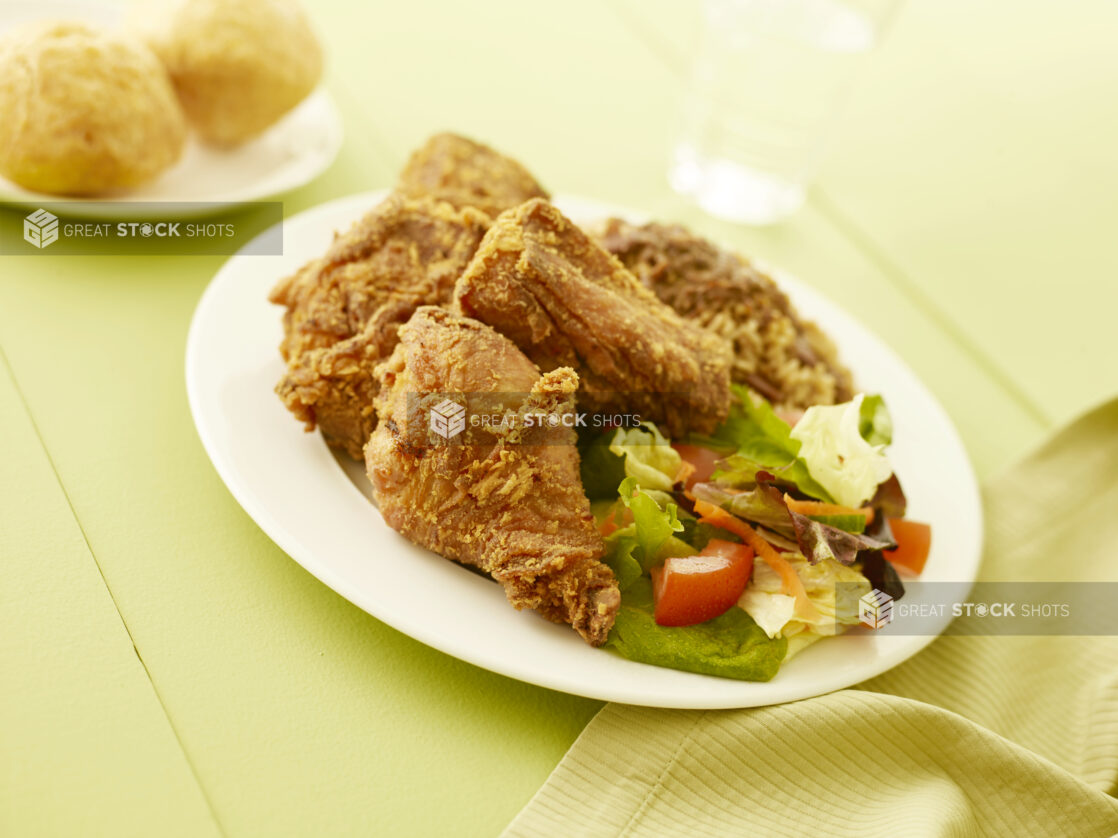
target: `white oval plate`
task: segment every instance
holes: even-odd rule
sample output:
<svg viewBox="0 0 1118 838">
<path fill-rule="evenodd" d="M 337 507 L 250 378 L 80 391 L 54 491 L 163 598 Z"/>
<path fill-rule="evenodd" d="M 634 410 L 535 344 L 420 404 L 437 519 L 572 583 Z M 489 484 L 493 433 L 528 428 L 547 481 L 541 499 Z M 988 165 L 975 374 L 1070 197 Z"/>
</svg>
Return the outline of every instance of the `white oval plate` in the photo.
<svg viewBox="0 0 1118 838">
<path fill-rule="evenodd" d="M 75 198 L 31 191 L 0 177 L 0 203 L 34 203 L 45 207 L 65 205 L 65 213 L 72 217 L 105 218 L 130 217 L 130 203 L 143 202 L 145 218 L 199 216 L 228 210 L 224 204 L 268 200 L 306 184 L 330 167 L 344 140 L 341 119 L 333 100 L 321 87 L 261 136 L 232 150 L 211 149 L 189 134 L 183 155 L 176 165 L 149 184 L 110 198 Z M 36 0 L 0 4 L 0 33 L 13 26 L 40 19 L 80 20 L 110 28 L 119 24 L 120 8 L 99 3 L 61 0 Z"/>
<path fill-rule="evenodd" d="M 861 682 L 918 653 L 934 636 L 880 636 L 861 630 L 821 641 L 788 662 L 770 683 L 740 682 L 639 664 L 585 644 L 571 629 L 510 608 L 499 585 L 411 543 L 387 526 L 370 500 L 360 465 L 340 465 L 318 433 L 306 434 L 272 391 L 284 368 L 277 350 L 281 337 L 280 310 L 264 300 L 274 283 L 326 249 L 333 236 L 377 203 L 385 192 L 344 197 L 297 215 L 286 222 L 284 256 L 233 256 L 219 271 L 199 301 L 187 339 L 186 374 L 189 402 L 202 443 L 229 490 L 253 519 L 284 551 L 325 584 L 369 613 L 426 644 L 487 669 L 542 686 L 597 699 L 675 708 L 720 708 L 764 705 L 811 697 Z M 973 472 L 955 429 L 942 408 L 909 368 L 881 341 L 840 308 L 794 278 L 781 276 L 780 282 L 803 314 L 818 321 L 836 342 L 863 389 L 885 395 L 897 430 L 891 458 L 906 488 L 913 517 L 933 524 L 935 546 L 922 579 L 971 583 L 976 576 L 982 539 L 981 503 Z M 580 199 L 557 199 L 555 203 L 576 221 L 587 222 L 617 213 L 616 209 Z"/>
</svg>

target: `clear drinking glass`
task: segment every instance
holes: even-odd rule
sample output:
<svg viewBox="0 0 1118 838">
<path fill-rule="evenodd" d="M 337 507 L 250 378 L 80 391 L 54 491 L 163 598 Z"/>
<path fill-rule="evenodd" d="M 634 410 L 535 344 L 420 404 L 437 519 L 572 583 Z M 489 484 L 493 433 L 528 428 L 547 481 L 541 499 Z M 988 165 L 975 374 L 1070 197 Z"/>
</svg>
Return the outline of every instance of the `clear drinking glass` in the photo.
<svg viewBox="0 0 1118 838">
<path fill-rule="evenodd" d="M 669 173 L 672 186 L 715 216 L 752 224 L 766 224 L 788 216 L 802 204 L 807 183 L 814 174 L 862 58 L 876 44 L 895 4 L 892 0 L 705 0 L 704 24 L 682 112 L 682 125 Z"/>
</svg>

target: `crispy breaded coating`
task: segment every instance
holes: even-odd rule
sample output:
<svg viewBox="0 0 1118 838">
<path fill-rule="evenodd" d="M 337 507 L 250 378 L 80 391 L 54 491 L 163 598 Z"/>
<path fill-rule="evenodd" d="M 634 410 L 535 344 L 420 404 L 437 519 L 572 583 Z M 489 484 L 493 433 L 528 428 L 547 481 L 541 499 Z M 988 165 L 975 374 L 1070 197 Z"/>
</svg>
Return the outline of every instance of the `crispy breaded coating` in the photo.
<svg viewBox="0 0 1118 838">
<path fill-rule="evenodd" d="M 433 196 L 459 207 L 475 206 L 493 217 L 532 198 L 549 198 L 548 194 L 526 169 L 516 161 L 482 144 L 452 133 L 441 133 L 433 136 L 411 155 L 399 178 L 396 191 L 410 197 Z"/>
<path fill-rule="evenodd" d="M 535 199 L 497 218 L 454 290 L 457 310 L 492 326 L 515 342 L 543 371 L 565 366 L 575 369 L 580 376 L 579 405 L 588 411 L 639 415 L 642 420 L 653 420 L 674 437 L 690 431 L 710 432 L 727 416 L 730 403 L 729 354 L 726 342 L 679 316 L 634 278 L 628 270 L 549 203 Z"/>
<path fill-rule="evenodd" d="M 693 234 L 681 226 L 652 223 L 637 226 L 614 217 L 595 233 L 597 239 L 663 301 L 684 317 L 725 338 L 733 347 L 732 380 L 749 386 L 778 406 L 796 408 L 847 401 L 854 395 L 851 373 L 839 362 L 835 347 L 813 322 L 803 320 L 773 280 L 742 257 Z"/>
<path fill-rule="evenodd" d="M 600 561 L 605 544 L 595 525 L 581 482 L 575 431 L 562 425 L 528 428 L 522 419 L 529 414 L 559 415 L 573 410 L 578 377 L 571 369 L 557 369 L 543 375 L 510 341 L 482 323 L 424 306 L 399 330 L 399 342 L 391 356 L 376 372 L 380 388 L 376 407 L 382 419 L 364 451 L 376 503 L 388 524 L 414 542 L 446 557 L 479 568 L 500 582 L 514 607 L 534 609 L 552 621 L 570 624 L 587 642 L 598 646 L 606 640 L 621 599 L 613 572 Z M 499 427 L 467 425 L 447 439 L 430 428 L 431 409 L 442 403 L 449 393 L 472 415 L 497 413 L 515 420 Z"/>
<path fill-rule="evenodd" d="M 455 282 L 475 250 L 488 225 L 489 217 L 471 208 L 459 210 L 429 197 L 412 201 L 392 195 L 342 235 L 337 236 L 325 255 L 304 265 L 298 272 L 278 283 L 268 299 L 287 308 L 283 321 L 285 335 L 280 349 L 288 368 L 275 389 L 285 404 L 311 431 L 318 425 L 327 442 L 357 459 L 377 422 L 373 402 L 378 386 L 372 370 L 395 348 L 397 330 L 420 305 L 448 303 Z"/>
</svg>

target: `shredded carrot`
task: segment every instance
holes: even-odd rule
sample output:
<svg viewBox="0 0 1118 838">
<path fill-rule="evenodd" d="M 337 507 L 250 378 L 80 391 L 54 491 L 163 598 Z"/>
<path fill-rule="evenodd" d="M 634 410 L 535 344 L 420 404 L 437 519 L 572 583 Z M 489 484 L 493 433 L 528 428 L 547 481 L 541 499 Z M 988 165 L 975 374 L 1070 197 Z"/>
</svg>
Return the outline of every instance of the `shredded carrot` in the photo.
<svg viewBox="0 0 1118 838">
<path fill-rule="evenodd" d="M 697 500 L 694 505 L 700 521 L 726 530 L 738 536 L 758 554 L 762 557 L 769 567 L 780 576 L 784 593 L 794 597 L 796 601 L 797 616 L 806 621 L 813 621 L 819 619 L 820 615 L 806 594 L 802 581 L 791 564 L 778 553 L 768 542 L 746 523 L 722 509 L 702 500 Z"/>
<path fill-rule="evenodd" d="M 872 507 L 856 508 L 816 501 L 800 500 L 794 499 L 785 493 L 784 500 L 790 510 L 806 516 L 845 515 L 857 515 L 865 517 L 867 527 L 874 522 L 874 511 Z"/>
<path fill-rule="evenodd" d="M 686 460 L 682 460 L 680 467 L 674 482 L 687 484 L 689 478 L 694 474 L 696 470 L 695 466 Z"/>
</svg>

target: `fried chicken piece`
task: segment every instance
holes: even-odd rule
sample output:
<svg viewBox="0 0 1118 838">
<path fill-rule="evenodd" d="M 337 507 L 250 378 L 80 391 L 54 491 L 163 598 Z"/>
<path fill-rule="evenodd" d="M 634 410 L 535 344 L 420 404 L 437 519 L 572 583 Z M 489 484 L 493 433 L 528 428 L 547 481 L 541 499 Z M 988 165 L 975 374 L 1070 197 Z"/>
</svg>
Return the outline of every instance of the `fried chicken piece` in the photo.
<svg viewBox="0 0 1118 838">
<path fill-rule="evenodd" d="M 433 136 L 411 156 L 399 178 L 397 192 L 410 197 L 432 195 L 459 208 L 470 206 L 480 209 L 493 217 L 532 198 L 549 198 L 548 194 L 523 166 L 489 147 L 452 133 L 441 133 Z"/>
<path fill-rule="evenodd" d="M 686 318 L 701 325 L 732 343 L 734 358 L 731 375 L 735 382 L 748 385 L 779 407 L 797 408 L 847 401 L 854 395 L 851 373 L 839 362 L 835 347 L 814 323 L 801 319 L 776 283 L 738 254 L 725 250 L 677 225 L 648 224 L 634 225 L 617 218 L 608 220 L 595 237 L 665 303 Z"/>
<path fill-rule="evenodd" d="M 681 318 L 636 280 L 631 273 L 549 203 L 535 199 L 497 218 L 455 287 L 456 310 L 487 323 L 513 340 L 543 371 L 569 365 L 580 376 L 579 405 L 590 412 L 634 414 L 656 422 L 672 436 L 681 436 L 688 431 L 710 432 L 726 417 L 730 403 L 728 349 L 724 341 Z"/>
<path fill-rule="evenodd" d="M 372 403 L 378 387 L 372 371 L 395 347 L 397 330 L 419 306 L 449 302 L 455 281 L 474 252 L 490 221 L 485 215 L 471 208 L 459 210 L 429 197 L 412 201 L 392 195 L 334 241 L 323 257 L 310 262 L 275 286 L 268 299 L 287 308 L 283 319 L 285 335 L 280 349 L 288 368 L 275 389 L 285 404 L 311 430 L 319 426 L 327 442 L 357 459 L 377 422 Z"/>
<path fill-rule="evenodd" d="M 621 600 L 614 573 L 599 560 L 605 550 L 581 483 L 575 431 L 562 426 L 529 427 L 524 417 L 541 413 L 556 415 L 572 411 L 578 377 L 571 369 L 557 369 L 543 375 L 511 342 L 487 326 L 434 307 L 422 307 L 399 331 L 399 342 L 390 358 L 375 372 L 381 385 L 376 407 L 382 419 L 364 451 L 375 500 L 388 524 L 417 544 L 488 573 L 503 586 L 514 607 L 535 609 L 552 621 L 568 623 L 592 646 L 605 642 Z M 449 394 L 473 416 L 507 416 L 508 424 L 495 428 L 468 423 L 445 438 L 430 427 L 431 408 L 442 408 Z"/>
</svg>

